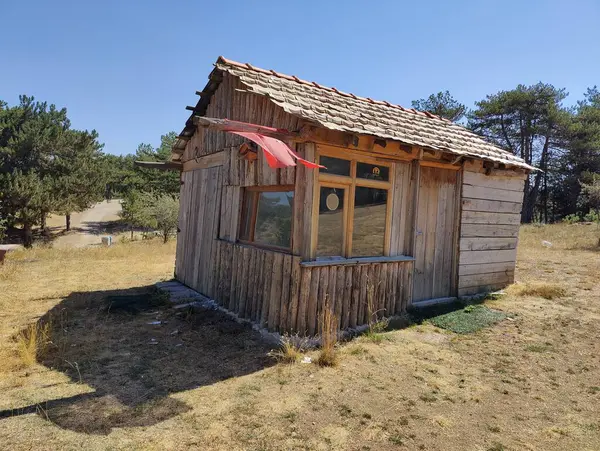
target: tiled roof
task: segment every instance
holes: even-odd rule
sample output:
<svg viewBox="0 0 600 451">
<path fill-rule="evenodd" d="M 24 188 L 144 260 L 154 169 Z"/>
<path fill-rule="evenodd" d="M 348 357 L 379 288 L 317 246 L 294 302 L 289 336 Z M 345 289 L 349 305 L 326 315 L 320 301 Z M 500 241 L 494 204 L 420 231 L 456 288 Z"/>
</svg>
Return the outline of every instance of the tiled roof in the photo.
<svg viewBox="0 0 600 451">
<path fill-rule="evenodd" d="M 359 134 L 366 134 L 423 147 L 530 169 L 536 169 L 526 164 L 521 158 L 488 142 L 468 129 L 435 115 L 406 108 L 383 101 L 377 101 L 341 91 L 270 70 L 261 69 L 248 64 L 240 63 L 220 57 L 217 61 L 216 68 L 239 78 L 249 91 L 265 96 L 289 113 L 319 124 L 325 128 Z"/>
</svg>

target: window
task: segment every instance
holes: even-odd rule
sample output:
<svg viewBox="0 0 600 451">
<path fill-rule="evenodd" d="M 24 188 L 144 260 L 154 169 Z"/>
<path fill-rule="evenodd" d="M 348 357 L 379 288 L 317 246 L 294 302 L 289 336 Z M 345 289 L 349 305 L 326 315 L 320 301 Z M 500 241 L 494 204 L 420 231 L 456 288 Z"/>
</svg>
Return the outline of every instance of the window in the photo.
<svg viewBox="0 0 600 451">
<path fill-rule="evenodd" d="M 366 257 L 386 255 L 387 247 L 389 192 L 391 188 L 391 165 L 371 158 L 344 159 L 327 155 L 319 155 L 319 162 L 328 168 L 319 172 L 319 191 L 318 222 L 316 234 L 316 256 L 319 260 L 338 257 Z"/>
<path fill-rule="evenodd" d="M 240 241 L 259 244 L 265 246 L 286 249 L 291 249 L 292 223 L 292 217 L 294 193 L 292 186 L 245 188 L 242 206 L 242 217 L 240 223 Z"/>
</svg>

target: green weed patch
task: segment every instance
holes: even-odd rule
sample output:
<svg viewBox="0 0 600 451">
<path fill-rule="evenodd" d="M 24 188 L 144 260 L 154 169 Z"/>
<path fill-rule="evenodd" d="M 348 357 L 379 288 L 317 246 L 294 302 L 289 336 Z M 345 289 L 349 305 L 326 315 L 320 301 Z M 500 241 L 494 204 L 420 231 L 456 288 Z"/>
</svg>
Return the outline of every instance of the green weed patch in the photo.
<svg viewBox="0 0 600 451">
<path fill-rule="evenodd" d="M 430 323 L 438 327 L 449 330 L 456 333 L 465 334 L 474 332 L 483 328 L 494 324 L 504 319 L 509 315 L 500 311 L 490 309 L 482 305 L 470 305 L 463 309 L 433 317 L 429 319 Z"/>
</svg>

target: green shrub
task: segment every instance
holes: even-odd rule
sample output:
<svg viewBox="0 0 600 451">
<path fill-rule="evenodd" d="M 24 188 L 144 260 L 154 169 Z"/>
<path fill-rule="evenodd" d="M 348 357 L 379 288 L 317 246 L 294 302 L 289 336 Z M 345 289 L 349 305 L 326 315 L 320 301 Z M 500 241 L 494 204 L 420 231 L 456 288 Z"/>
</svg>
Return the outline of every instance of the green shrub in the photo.
<svg viewBox="0 0 600 451">
<path fill-rule="evenodd" d="M 573 224 L 581 221 L 581 217 L 577 214 L 569 214 L 563 218 L 563 222 L 567 223 L 568 224 Z"/>
</svg>

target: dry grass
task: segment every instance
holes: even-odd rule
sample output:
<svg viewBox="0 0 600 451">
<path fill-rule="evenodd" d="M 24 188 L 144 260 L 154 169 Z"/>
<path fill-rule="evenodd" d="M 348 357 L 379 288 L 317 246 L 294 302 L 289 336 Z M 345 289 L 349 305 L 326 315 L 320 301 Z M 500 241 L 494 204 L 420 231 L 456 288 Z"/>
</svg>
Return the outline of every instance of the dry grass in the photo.
<svg viewBox="0 0 600 451">
<path fill-rule="evenodd" d="M 304 340 L 299 337 L 283 336 L 281 339 L 281 345 L 279 349 L 272 351 L 268 354 L 280 363 L 289 364 L 297 363 L 302 357 L 305 349 L 303 345 Z"/>
<path fill-rule="evenodd" d="M 516 296 L 526 296 L 541 297 L 550 300 L 563 297 L 567 295 L 567 291 L 566 288 L 559 284 L 547 282 L 529 282 L 521 284 L 515 284 L 508 288 L 508 292 Z"/>
<path fill-rule="evenodd" d="M 339 362 L 339 356 L 336 347 L 338 340 L 338 332 L 337 328 L 338 320 L 331 307 L 328 300 L 328 296 L 326 295 L 322 313 L 319 319 L 319 327 L 321 334 L 321 349 L 315 362 L 320 366 L 329 367 L 337 366 Z"/>
<path fill-rule="evenodd" d="M 335 348 L 341 358 L 336 367 L 320 368 L 315 365 L 272 365 L 268 350 L 253 331 L 219 317 L 214 311 L 186 316 L 160 306 L 136 315 L 104 312 L 102 300 L 106 292 L 135 292 L 159 280 L 172 276 L 174 243 L 140 242 L 104 249 L 69 251 L 40 249 L 9 256 L 10 274 L 0 275 L 0 440 L 6 449 L 126 449 L 130 450 L 189 449 L 306 449 L 357 450 L 361 449 L 530 450 L 600 449 L 600 359 L 598 352 L 600 313 L 600 260 L 595 227 L 560 225 L 522 228 L 516 275 L 519 285 L 560 283 L 567 294 L 549 300 L 534 293 L 523 297 L 507 289 L 507 295 L 488 302 L 490 308 L 512 313 L 511 318 L 472 334 L 455 334 L 424 324 L 379 334 L 390 338 L 378 343 L 362 338 Z M 29 325 L 52 315 L 52 344 L 31 367 L 24 367 L 13 337 Z M 551 241 L 552 248 L 542 247 L 541 240 Z M 305 351 L 316 360 L 319 351 Z M 148 325 L 158 319 L 162 325 Z"/>
<path fill-rule="evenodd" d="M 18 353 L 23 363 L 27 366 L 31 366 L 35 364 L 40 356 L 43 356 L 50 342 L 50 323 L 35 323 L 30 325 L 18 334 L 16 338 Z"/>
</svg>

